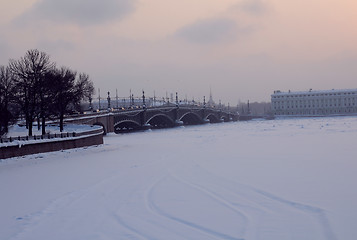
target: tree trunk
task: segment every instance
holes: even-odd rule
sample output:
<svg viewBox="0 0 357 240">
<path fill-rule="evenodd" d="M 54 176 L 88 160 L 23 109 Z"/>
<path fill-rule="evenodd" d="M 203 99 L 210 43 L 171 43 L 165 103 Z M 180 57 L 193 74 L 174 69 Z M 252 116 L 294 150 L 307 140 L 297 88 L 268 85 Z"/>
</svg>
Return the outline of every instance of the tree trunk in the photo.
<svg viewBox="0 0 357 240">
<path fill-rule="evenodd" d="M 42 135 L 45 135 L 46 133 L 45 129 L 46 125 L 45 122 L 45 118 L 43 115 L 42 120 Z"/>
<path fill-rule="evenodd" d="M 8 133 L 8 124 L 5 124 L 4 127 L 4 133 Z"/>
<path fill-rule="evenodd" d="M 33 121 L 31 120 L 29 120 L 28 125 L 29 126 L 28 131 L 28 135 L 31 136 L 33 135 L 32 130 L 33 125 Z"/>
<path fill-rule="evenodd" d="M 29 129 L 29 118 L 28 114 L 25 114 L 26 128 L 27 129 Z"/>
<path fill-rule="evenodd" d="M 40 117 L 39 118 L 38 116 L 37 121 L 38 127 L 37 125 L 38 132 L 41 128 Z"/>
<path fill-rule="evenodd" d="M 64 115 L 62 112 L 60 115 L 60 132 L 64 131 L 63 130 L 63 123 Z"/>
</svg>

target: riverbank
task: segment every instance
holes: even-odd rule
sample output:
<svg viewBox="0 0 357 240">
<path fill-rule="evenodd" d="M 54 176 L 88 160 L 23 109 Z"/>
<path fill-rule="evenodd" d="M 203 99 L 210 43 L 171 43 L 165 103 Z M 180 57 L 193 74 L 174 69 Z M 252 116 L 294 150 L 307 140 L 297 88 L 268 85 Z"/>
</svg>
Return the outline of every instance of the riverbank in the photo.
<svg viewBox="0 0 357 240">
<path fill-rule="evenodd" d="M 0 159 L 22 156 L 32 154 L 63 150 L 67 149 L 83 147 L 103 144 L 103 130 L 101 126 L 73 125 L 66 125 L 63 132 L 59 132 L 59 127 L 55 125 L 47 127 L 46 135 L 35 135 L 39 134 L 39 130 L 35 130 L 33 137 L 26 136 L 28 130 L 23 126 L 16 125 L 10 128 L 7 138 L 1 138 L 0 145 Z"/>
</svg>

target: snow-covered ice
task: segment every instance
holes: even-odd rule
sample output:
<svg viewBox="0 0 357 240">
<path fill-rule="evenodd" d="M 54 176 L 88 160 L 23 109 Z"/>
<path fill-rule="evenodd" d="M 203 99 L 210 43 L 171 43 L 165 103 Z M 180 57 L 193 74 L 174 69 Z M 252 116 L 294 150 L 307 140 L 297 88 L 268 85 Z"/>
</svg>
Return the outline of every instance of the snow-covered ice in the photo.
<svg viewBox="0 0 357 240">
<path fill-rule="evenodd" d="M 29 240 L 49 239 L 53 240 L 128 239 L 212 239 L 280 240 L 291 239 L 317 240 L 354 239 L 357 234 L 357 211 L 356 164 L 357 117 L 340 117 L 336 118 L 301 118 L 214 124 L 118 135 L 113 134 L 104 138 L 105 145 L 8 159 L 0 161 L 0 239 Z"/>
</svg>

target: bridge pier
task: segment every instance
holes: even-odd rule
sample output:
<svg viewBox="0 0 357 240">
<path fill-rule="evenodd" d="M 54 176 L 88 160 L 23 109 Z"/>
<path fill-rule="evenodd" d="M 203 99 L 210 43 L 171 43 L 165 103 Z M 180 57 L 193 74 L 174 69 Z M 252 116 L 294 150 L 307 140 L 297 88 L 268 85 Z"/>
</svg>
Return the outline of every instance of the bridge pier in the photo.
<svg viewBox="0 0 357 240">
<path fill-rule="evenodd" d="M 183 126 L 184 124 L 184 122 L 179 120 L 176 120 L 175 123 L 176 128 L 178 126 Z"/>
<path fill-rule="evenodd" d="M 142 128 L 146 123 L 146 109 L 145 109 L 141 112 L 140 113 L 140 124 Z"/>
<path fill-rule="evenodd" d="M 177 91 L 176 94 L 176 104 L 173 114 L 174 112 L 174 125 L 175 127 L 179 126 L 183 126 L 184 124 L 184 122 L 180 120 L 178 116 L 179 108 L 178 100 Z"/>
<path fill-rule="evenodd" d="M 141 127 L 138 129 L 142 130 L 146 130 L 151 129 L 151 125 L 146 123 L 146 108 L 144 104 L 143 110 L 140 114 L 140 123 Z M 144 96 L 143 94 L 143 99 L 145 99 Z M 145 100 L 143 100 L 144 102 L 145 105 Z"/>
<path fill-rule="evenodd" d="M 113 114 L 109 114 L 108 118 L 107 127 L 107 132 L 109 133 L 113 133 L 114 131 L 114 116 Z"/>
<path fill-rule="evenodd" d="M 148 130 L 152 128 L 150 124 L 146 124 L 142 126 L 137 130 Z"/>
</svg>

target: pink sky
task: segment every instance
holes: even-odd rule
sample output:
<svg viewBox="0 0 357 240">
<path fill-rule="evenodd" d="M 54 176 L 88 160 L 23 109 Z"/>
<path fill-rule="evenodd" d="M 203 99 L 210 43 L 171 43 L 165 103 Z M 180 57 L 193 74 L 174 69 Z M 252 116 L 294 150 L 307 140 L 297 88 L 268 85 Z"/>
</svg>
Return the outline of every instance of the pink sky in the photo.
<svg viewBox="0 0 357 240">
<path fill-rule="evenodd" d="M 0 65 L 6 65 L 9 59 L 22 57 L 26 50 L 34 48 L 47 52 L 59 66 L 68 66 L 80 72 L 88 72 L 97 87 L 103 92 L 110 91 L 114 94 L 117 87 L 120 96 L 128 96 L 130 88 L 138 96 L 143 88 L 150 95 L 162 95 L 177 91 L 181 97 L 200 99 L 208 95 L 211 86 L 214 99 L 235 105 L 239 101 L 269 101 L 273 90 L 289 90 L 357 88 L 357 0 L 301 0 L 297 1 L 277 0 L 221 0 L 217 1 L 197 0 L 107 0 L 103 1 L 89 0 L 41 0 L 19 0 L 15 1 L 3 0 L 0 18 Z"/>
</svg>

